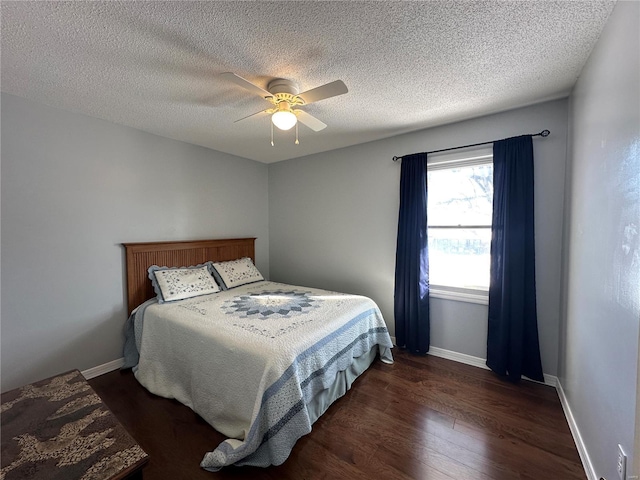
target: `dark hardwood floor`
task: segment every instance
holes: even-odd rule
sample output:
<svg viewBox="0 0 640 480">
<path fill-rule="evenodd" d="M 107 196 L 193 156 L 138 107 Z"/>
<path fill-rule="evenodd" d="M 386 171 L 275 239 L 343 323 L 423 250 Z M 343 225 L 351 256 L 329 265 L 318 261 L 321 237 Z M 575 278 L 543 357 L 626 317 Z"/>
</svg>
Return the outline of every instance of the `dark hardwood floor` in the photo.
<svg viewBox="0 0 640 480">
<path fill-rule="evenodd" d="M 143 476 L 144 480 L 219 479 L 432 479 L 436 480 L 541 479 L 566 480 L 586 478 L 555 389 L 528 381 L 515 385 L 503 381 L 488 371 L 432 356 L 416 357 L 394 348 L 395 364 L 390 366 L 377 361 L 355 383 L 350 391 L 340 399 L 314 424 L 312 432 L 299 440 L 287 461 L 281 466 L 267 468 L 227 467 L 216 474 L 200 469 L 199 464 L 205 452 L 213 450 L 224 438 L 188 408 L 176 402 L 152 395 L 139 385 L 130 371 L 110 373 L 93 379 L 89 382 L 150 457 Z"/>
</svg>

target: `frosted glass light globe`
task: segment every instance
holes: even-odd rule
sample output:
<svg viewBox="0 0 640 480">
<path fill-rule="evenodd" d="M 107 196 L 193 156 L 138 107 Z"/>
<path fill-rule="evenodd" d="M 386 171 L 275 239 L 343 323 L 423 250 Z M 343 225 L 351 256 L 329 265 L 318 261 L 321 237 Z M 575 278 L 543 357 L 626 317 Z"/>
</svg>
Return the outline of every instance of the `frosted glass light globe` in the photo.
<svg viewBox="0 0 640 480">
<path fill-rule="evenodd" d="M 281 130 L 288 130 L 292 128 L 297 122 L 297 118 L 295 114 L 290 111 L 281 110 L 276 112 L 272 116 L 272 121 L 275 126 Z"/>
</svg>

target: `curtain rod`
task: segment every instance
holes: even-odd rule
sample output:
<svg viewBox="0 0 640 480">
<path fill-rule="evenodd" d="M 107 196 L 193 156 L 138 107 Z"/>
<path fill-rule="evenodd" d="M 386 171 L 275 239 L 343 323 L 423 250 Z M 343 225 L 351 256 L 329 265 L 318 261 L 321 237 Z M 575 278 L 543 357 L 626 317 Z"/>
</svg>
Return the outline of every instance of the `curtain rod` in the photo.
<svg viewBox="0 0 640 480">
<path fill-rule="evenodd" d="M 479 143 L 460 146 L 443 149 L 433 151 L 425 152 L 421 153 L 430 154 L 437 153 L 454 150 L 465 148 L 485 145 L 493 143 L 501 140 L 495 140 L 491 141 Z M 546 129 L 536 134 L 532 134 L 529 136 L 534 137 L 538 136 L 547 137 L 551 132 Z M 403 157 L 394 156 L 392 159 L 395 162 L 402 159 Z"/>
</svg>

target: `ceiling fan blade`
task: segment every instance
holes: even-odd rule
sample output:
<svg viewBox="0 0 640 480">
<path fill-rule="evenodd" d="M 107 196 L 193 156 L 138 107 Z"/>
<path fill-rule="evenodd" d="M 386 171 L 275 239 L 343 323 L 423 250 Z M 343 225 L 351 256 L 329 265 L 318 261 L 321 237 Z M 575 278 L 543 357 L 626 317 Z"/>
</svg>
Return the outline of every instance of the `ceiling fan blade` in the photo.
<svg viewBox="0 0 640 480">
<path fill-rule="evenodd" d="M 234 123 L 236 123 L 254 116 L 261 114 L 268 113 L 268 110 L 263 110 L 258 112 L 257 112 L 247 116 L 241 118 L 234 121 Z"/>
<path fill-rule="evenodd" d="M 249 91 L 258 95 L 264 98 L 267 97 L 272 97 L 273 95 L 269 92 L 241 77 L 231 72 L 220 73 L 219 76 L 236 84 L 244 88 Z"/>
<path fill-rule="evenodd" d="M 297 117 L 299 121 L 311 129 L 317 132 L 322 130 L 328 126 L 315 117 L 304 111 L 299 109 L 295 110 L 295 111 Z"/>
<path fill-rule="evenodd" d="M 299 94 L 298 97 L 302 98 L 306 104 L 318 101 L 347 93 L 348 89 L 342 80 L 337 80 L 332 82 Z"/>
</svg>

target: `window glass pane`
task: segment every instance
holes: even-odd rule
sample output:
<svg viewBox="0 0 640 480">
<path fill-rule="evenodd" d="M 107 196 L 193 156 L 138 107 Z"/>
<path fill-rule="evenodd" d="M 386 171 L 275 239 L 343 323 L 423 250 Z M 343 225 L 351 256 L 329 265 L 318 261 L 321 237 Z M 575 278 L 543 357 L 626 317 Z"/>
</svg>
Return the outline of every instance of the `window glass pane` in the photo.
<svg viewBox="0 0 640 480">
<path fill-rule="evenodd" d="M 490 250 L 491 228 L 470 229 L 466 228 L 450 228 L 446 229 L 428 228 L 429 256 L 429 268 L 430 284 L 472 289 L 488 290 L 489 286 L 490 266 Z"/>
<path fill-rule="evenodd" d="M 427 219 L 429 225 L 455 226 L 460 225 L 491 225 L 493 190 L 493 164 L 488 164 L 428 171 L 428 212 Z"/>
</svg>

